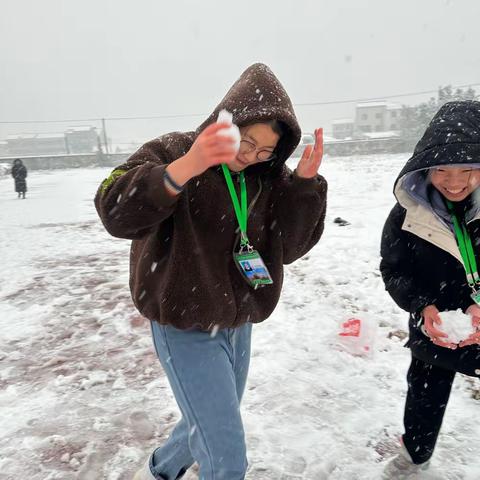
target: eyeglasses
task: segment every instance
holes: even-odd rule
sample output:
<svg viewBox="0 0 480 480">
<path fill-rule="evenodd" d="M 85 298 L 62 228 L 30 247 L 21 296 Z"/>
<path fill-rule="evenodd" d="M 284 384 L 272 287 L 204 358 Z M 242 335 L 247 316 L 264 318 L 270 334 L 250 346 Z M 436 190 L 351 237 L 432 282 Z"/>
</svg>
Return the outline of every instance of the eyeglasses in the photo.
<svg viewBox="0 0 480 480">
<path fill-rule="evenodd" d="M 242 139 L 240 142 L 240 147 L 239 152 L 243 154 L 247 154 L 253 152 L 257 152 L 256 159 L 261 162 L 270 161 L 275 159 L 276 155 L 273 151 L 262 149 L 258 149 L 255 144 L 247 140 Z"/>
</svg>

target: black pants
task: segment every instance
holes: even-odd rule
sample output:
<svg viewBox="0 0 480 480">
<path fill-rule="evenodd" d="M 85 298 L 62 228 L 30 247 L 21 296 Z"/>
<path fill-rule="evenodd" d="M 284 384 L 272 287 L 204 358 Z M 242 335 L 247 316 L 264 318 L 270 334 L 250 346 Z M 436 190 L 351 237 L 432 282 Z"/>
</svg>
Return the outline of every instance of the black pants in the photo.
<svg viewBox="0 0 480 480">
<path fill-rule="evenodd" d="M 426 363 L 413 357 L 407 376 L 408 388 L 404 416 L 405 433 L 403 437 L 404 444 L 408 451 L 414 463 L 419 464 L 425 462 L 432 456 L 440 429 L 456 372 Z"/>
</svg>

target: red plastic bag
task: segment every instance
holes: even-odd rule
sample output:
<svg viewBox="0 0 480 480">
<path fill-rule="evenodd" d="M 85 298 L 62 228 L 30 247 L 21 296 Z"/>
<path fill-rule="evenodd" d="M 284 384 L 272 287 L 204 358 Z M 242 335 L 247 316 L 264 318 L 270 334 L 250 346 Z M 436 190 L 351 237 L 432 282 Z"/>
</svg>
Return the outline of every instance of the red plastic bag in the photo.
<svg viewBox="0 0 480 480">
<path fill-rule="evenodd" d="M 352 318 L 340 323 L 340 331 L 337 336 L 337 343 L 341 350 L 345 351 L 353 355 L 362 356 L 370 356 L 373 352 L 376 333 L 376 325 L 372 322 L 366 319 Z"/>
</svg>

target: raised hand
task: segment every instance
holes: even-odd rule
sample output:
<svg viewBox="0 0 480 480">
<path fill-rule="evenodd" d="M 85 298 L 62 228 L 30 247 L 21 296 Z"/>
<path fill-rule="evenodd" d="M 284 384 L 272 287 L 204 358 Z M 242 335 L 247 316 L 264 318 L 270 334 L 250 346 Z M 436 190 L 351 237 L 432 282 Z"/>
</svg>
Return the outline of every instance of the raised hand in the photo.
<svg viewBox="0 0 480 480">
<path fill-rule="evenodd" d="M 316 175 L 320 166 L 323 156 L 323 128 L 315 129 L 314 136 L 315 134 L 315 144 L 306 146 L 298 165 L 296 169 L 296 172 L 299 177 L 306 178 L 311 178 Z"/>
<path fill-rule="evenodd" d="M 168 165 L 167 170 L 172 179 L 179 185 L 182 186 L 192 178 L 201 174 L 209 168 L 213 166 L 232 161 L 236 157 L 235 141 L 231 136 L 219 135 L 219 130 L 230 127 L 230 124 L 223 122 L 209 125 L 196 139 L 188 152 L 183 156 Z M 170 190 L 167 185 L 167 189 L 173 195 L 178 195 L 177 191 Z"/>
<path fill-rule="evenodd" d="M 224 135 L 216 134 L 222 129 L 231 127 L 229 123 L 222 122 L 212 124 L 205 129 L 196 139 L 186 156 L 187 156 L 198 175 L 202 173 L 213 166 L 232 161 L 236 157 L 235 141 L 232 137 Z"/>
</svg>

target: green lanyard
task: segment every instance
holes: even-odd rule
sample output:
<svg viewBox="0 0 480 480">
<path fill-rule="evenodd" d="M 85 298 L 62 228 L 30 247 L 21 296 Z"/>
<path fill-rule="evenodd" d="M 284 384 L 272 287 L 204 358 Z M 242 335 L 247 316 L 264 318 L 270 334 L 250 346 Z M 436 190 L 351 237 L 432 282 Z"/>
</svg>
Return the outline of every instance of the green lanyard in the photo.
<svg viewBox="0 0 480 480">
<path fill-rule="evenodd" d="M 241 206 L 233 183 L 230 171 L 226 164 L 222 164 L 222 168 L 232 201 L 237 218 L 241 233 L 241 247 L 250 245 L 247 235 L 247 220 L 248 216 L 247 193 L 244 171 L 240 172 L 239 176 L 240 180 Z"/>
<path fill-rule="evenodd" d="M 480 284 L 480 280 L 472 242 L 467 230 L 466 226 L 463 222 L 461 225 L 458 219 L 454 212 L 452 203 L 447 200 L 447 205 L 449 209 L 453 223 L 455 233 L 467 276 L 467 280 L 471 288 L 475 288 L 476 285 Z"/>
</svg>

